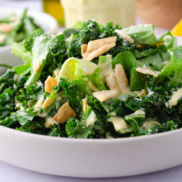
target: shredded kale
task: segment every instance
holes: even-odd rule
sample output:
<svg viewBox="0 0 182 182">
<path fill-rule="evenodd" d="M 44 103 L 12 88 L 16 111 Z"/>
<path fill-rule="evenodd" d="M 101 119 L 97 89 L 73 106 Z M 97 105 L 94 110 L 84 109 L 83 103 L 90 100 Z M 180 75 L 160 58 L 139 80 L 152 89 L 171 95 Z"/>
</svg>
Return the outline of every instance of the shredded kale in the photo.
<svg viewBox="0 0 182 182">
<path fill-rule="evenodd" d="M 12 48 L 13 54 L 21 58 L 25 64 L 8 69 L 6 73 L 0 77 L 0 125 L 26 132 L 58 137 L 81 138 L 103 138 L 112 137 L 116 138 L 125 137 L 130 137 L 154 134 L 178 129 L 182 127 L 182 121 L 181 117 L 182 113 L 182 47 L 176 47 L 175 43 L 175 39 L 169 31 L 158 39 L 154 33 L 154 25 L 148 25 L 132 26 L 127 28 L 123 28 L 110 22 L 104 25 L 99 24 L 93 20 L 89 20 L 84 22 L 80 22 L 71 28 L 64 30 L 62 34 L 47 35 L 41 29 L 37 29 L 32 35 L 27 37 L 22 43 L 13 43 Z M 81 51 L 81 47 L 84 43 L 88 45 L 90 41 L 103 39 L 116 36 L 115 46 L 102 53 L 104 47 L 100 48 L 101 54 L 96 54 L 92 60 L 83 59 Z M 21 24 L 18 25 L 16 31 L 19 32 L 25 29 L 24 21 L 33 24 L 34 27 L 38 28 L 31 18 L 26 18 L 26 10 L 21 18 Z M 92 47 L 93 51 L 91 57 L 98 45 Z M 139 72 L 137 67 L 144 70 Z M 8 18 L 3 21 L 8 22 Z"/>
</svg>

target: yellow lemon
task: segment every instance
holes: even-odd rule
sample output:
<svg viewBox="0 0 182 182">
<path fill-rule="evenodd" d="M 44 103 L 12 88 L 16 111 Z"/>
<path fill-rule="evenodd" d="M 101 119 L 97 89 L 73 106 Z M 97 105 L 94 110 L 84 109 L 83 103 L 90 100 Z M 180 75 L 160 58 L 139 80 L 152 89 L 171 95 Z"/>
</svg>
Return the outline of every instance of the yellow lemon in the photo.
<svg viewBox="0 0 182 182">
<path fill-rule="evenodd" d="M 174 27 L 171 31 L 172 34 L 176 36 L 182 36 L 182 18 Z"/>
</svg>

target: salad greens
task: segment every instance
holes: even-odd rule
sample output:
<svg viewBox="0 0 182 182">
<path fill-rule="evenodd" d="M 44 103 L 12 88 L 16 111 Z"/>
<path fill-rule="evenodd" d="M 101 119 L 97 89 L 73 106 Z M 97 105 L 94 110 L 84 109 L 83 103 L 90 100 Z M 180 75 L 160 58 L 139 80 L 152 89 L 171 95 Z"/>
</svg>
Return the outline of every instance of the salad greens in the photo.
<svg viewBox="0 0 182 182">
<path fill-rule="evenodd" d="M 182 127 L 182 121 L 181 117 L 182 113 L 182 47 L 176 47 L 176 41 L 169 31 L 159 38 L 154 35 L 154 25 L 145 25 L 133 26 L 123 29 L 118 25 L 114 25 L 110 22 L 105 25 L 100 25 L 91 19 L 85 22 L 79 22 L 74 27 L 65 30 L 59 34 L 49 35 L 45 34 L 39 29 L 35 31 L 33 35 L 27 38 L 21 43 L 14 43 L 12 46 L 12 53 L 24 60 L 24 64 L 13 68 L 9 68 L 5 74 L 0 77 L 0 125 L 22 131 L 52 136 L 76 138 L 108 138 L 129 137 L 153 134 L 177 129 Z"/>
<path fill-rule="evenodd" d="M 8 16 L 1 20 L 0 21 L 0 47 L 8 45 L 10 45 L 15 42 L 20 42 L 29 37 L 32 36 L 34 31 L 38 28 L 40 28 L 40 26 L 35 23 L 32 17 L 29 17 L 27 14 L 27 9 L 24 9 L 24 10 L 21 16 L 20 17 L 15 14 L 14 13 Z"/>
</svg>

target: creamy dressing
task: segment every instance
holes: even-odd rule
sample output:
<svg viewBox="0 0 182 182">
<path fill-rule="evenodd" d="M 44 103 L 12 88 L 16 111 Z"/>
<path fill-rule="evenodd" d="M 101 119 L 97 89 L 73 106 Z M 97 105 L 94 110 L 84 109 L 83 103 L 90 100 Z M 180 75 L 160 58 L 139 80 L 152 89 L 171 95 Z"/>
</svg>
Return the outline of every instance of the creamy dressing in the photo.
<svg viewBox="0 0 182 182">
<path fill-rule="evenodd" d="M 115 137 L 110 136 L 112 135 L 106 134 L 106 139 L 113 139 Z"/>
<path fill-rule="evenodd" d="M 86 120 L 86 126 L 94 127 L 93 126 L 96 120 L 96 116 L 94 112 L 95 111 L 91 111 L 91 113 L 90 114 Z"/>
<path fill-rule="evenodd" d="M 47 129 L 48 128 L 52 125 L 55 124 L 60 124 L 58 122 L 53 119 L 54 118 L 49 117 L 48 119 L 47 117 L 44 125 Z"/>
<path fill-rule="evenodd" d="M 154 120 L 151 120 L 144 122 L 142 128 L 146 128 L 145 129 L 153 127 L 155 125 L 160 125 L 160 123 Z"/>
<path fill-rule="evenodd" d="M 137 110 L 132 114 L 126 116 L 137 115 L 145 115 L 145 112 L 142 110 Z"/>
<path fill-rule="evenodd" d="M 177 105 L 178 100 L 182 97 L 182 88 L 179 89 L 175 92 L 173 94 L 171 98 L 171 100 L 170 98 L 168 105 L 169 103 L 169 108 L 171 108 L 176 105 Z"/>
<path fill-rule="evenodd" d="M 21 109 L 19 110 L 22 111 L 24 110 L 24 107 L 23 107 L 21 102 L 15 99 L 15 108 L 19 109 L 17 108 Z"/>
<path fill-rule="evenodd" d="M 123 118 L 119 117 L 111 117 L 107 120 L 110 122 L 112 122 L 116 131 L 120 131 L 127 128 L 127 124 L 124 120 Z"/>
<path fill-rule="evenodd" d="M 40 107 L 42 107 L 44 101 L 44 97 L 42 95 L 35 105 L 34 108 L 36 110 Z"/>
</svg>

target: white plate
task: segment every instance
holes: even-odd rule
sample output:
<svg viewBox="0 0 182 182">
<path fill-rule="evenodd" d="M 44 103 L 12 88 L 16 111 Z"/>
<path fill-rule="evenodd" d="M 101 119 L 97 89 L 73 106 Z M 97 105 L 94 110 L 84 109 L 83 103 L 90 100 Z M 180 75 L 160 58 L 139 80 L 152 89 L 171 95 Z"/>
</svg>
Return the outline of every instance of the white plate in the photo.
<svg viewBox="0 0 182 182">
<path fill-rule="evenodd" d="M 19 167 L 43 173 L 57 175 L 77 177 L 91 177 L 91 178 L 128 176 L 147 173 L 161 170 L 173 167 L 182 164 L 182 130 L 180 129 L 174 131 L 148 136 L 143 136 L 131 138 L 109 139 L 80 139 L 60 138 L 27 133 L 0 126 L 0 160 Z M 0 60 L 3 58 L 6 63 L 14 65 L 21 64 L 21 60 L 10 54 L 10 49 L 0 50 Z"/>
<path fill-rule="evenodd" d="M 53 33 L 57 32 L 59 26 L 57 20 L 50 15 L 46 13 L 34 11 L 28 10 L 27 14 L 33 18 L 36 24 L 37 23 L 45 32 L 46 33 Z M 20 9 L 15 8 L 17 9 L 7 8 L 0 8 L 0 20 L 13 13 L 17 14 L 18 16 L 22 16 L 21 15 L 23 11 L 24 10 Z M 3 46 L 6 47 L 11 47 L 9 46 Z M 1 47 L 0 47 L 1 50 L 3 48 Z"/>
</svg>

